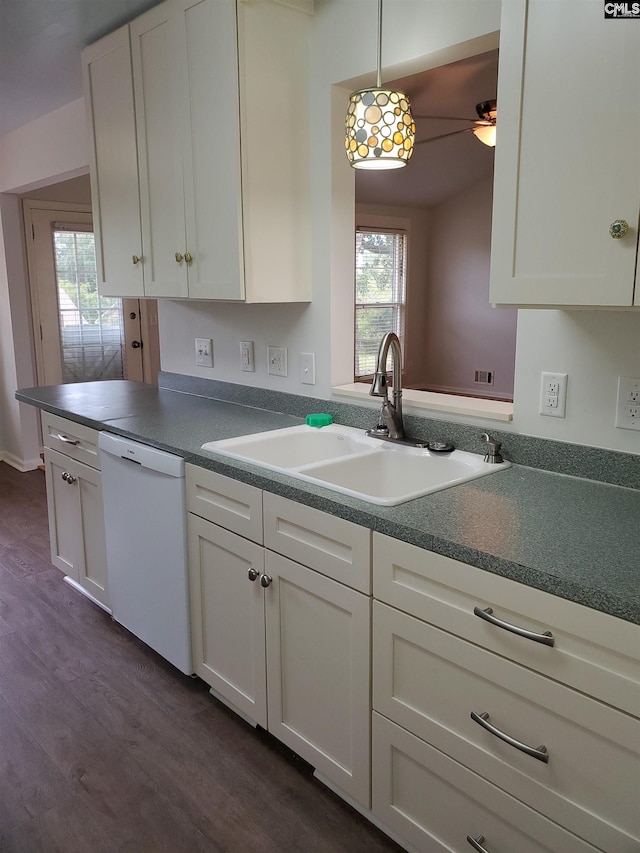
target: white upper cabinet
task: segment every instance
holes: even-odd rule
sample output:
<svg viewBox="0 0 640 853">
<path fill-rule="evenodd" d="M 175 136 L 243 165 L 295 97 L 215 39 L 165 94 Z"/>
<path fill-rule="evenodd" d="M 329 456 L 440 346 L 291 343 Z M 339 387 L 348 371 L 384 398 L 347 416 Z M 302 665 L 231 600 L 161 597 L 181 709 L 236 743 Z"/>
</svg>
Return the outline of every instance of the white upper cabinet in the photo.
<svg viewBox="0 0 640 853">
<path fill-rule="evenodd" d="M 178 20 L 177 34 L 181 40 L 174 55 L 179 65 L 177 78 L 180 82 L 180 123 L 184 177 L 184 208 L 186 220 L 186 238 L 182 254 L 189 252 L 194 260 L 187 262 L 190 298 L 244 299 L 240 154 L 240 127 L 239 123 L 236 14 L 234 0 L 179 0 L 173 7 Z"/>
<path fill-rule="evenodd" d="M 188 297 L 187 265 L 184 260 L 186 248 L 183 179 L 181 159 L 180 92 L 172 61 L 178 42 L 173 4 L 166 2 L 154 7 L 130 25 L 132 52 L 140 184 L 141 216 L 144 252 L 143 259 L 146 297 Z"/>
<path fill-rule="evenodd" d="M 104 295 L 126 295 L 137 298 L 144 295 L 138 166 L 135 130 L 135 115 L 129 29 L 124 26 L 84 50 L 82 57 L 85 96 L 88 110 L 90 168 L 99 291 Z"/>
<path fill-rule="evenodd" d="M 498 142 L 496 148 L 490 298 L 493 303 L 538 306 L 640 306 L 640 284 L 635 289 L 640 201 L 640 27 L 633 20 L 605 20 L 602 0 L 507 0 L 502 6 L 498 100 Z M 629 232 L 620 239 L 612 239 L 609 227 L 617 220 L 626 220 Z"/>
<path fill-rule="evenodd" d="M 102 57 L 112 36 L 88 48 L 84 55 L 86 90 L 93 131 L 92 193 L 104 239 L 98 244 L 104 270 L 101 291 L 108 294 L 260 302 L 308 301 L 310 297 L 309 162 L 306 113 L 309 15 L 274 2 L 247 3 L 237 0 L 166 0 L 129 24 L 131 57 L 126 42 L 126 28 L 119 32 L 119 55 L 108 54 L 99 67 L 101 88 L 94 80 L 98 74 L 95 56 Z M 124 197 L 114 190 L 126 181 L 127 193 L 139 195 L 137 220 L 123 224 Z M 141 233 L 140 248 L 132 249 L 133 233 Z M 123 145 L 122 153 L 113 150 L 116 137 Z M 127 154 L 126 168 L 119 163 Z"/>
</svg>

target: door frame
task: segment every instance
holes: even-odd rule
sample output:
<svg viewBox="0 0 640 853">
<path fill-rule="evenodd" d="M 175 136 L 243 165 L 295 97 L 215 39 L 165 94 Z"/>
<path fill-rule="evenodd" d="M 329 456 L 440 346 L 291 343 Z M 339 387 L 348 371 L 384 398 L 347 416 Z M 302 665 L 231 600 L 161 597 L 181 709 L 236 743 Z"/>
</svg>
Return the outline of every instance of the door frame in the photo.
<svg viewBox="0 0 640 853">
<path fill-rule="evenodd" d="M 48 329 L 52 335 L 52 320 L 50 316 L 50 306 L 43 305 L 38 277 L 39 267 L 39 255 L 35 242 L 36 219 L 39 213 L 49 213 L 51 223 L 66 219 L 72 224 L 76 216 L 78 224 L 92 224 L 92 205 L 76 203 L 58 202 L 23 199 L 23 210 L 27 255 L 27 262 L 36 369 L 36 381 L 37 385 L 59 384 L 62 380 L 61 375 L 51 376 L 46 366 L 50 360 L 45 355 L 44 329 Z M 123 300 L 125 347 L 125 378 L 155 383 L 159 366 L 157 324 L 157 310 L 154 299 L 149 302 L 154 304 L 146 305 L 146 300 Z M 59 330 L 56 316 L 56 340 L 46 343 L 52 353 L 57 354 L 57 363 L 61 365 Z M 131 348 L 133 337 L 142 340 L 149 345 L 137 351 Z M 134 322 L 129 321 L 130 313 L 137 314 Z M 54 268 L 52 281 L 56 281 Z M 45 270 L 48 278 L 51 271 Z"/>
</svg>

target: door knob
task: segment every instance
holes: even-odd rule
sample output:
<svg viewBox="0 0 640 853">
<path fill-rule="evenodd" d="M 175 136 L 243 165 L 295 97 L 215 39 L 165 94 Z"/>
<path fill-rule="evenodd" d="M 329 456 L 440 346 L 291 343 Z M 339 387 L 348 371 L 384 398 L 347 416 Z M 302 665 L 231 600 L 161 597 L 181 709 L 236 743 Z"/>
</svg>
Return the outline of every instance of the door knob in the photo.
<svg viewBox="0 0 640 853">
<path fill-rule="evenodd" d="M 134 254 L 132 257 L 132 262 L 135 266 L 136 265 L 140 263 L 140 258 L 139 256 Z"/>
<path fill-rule="evenodd" d="M 259 573 L 253 568 L 249 568 L 247 572 L 247 576 L 249 580 L 253 582 L 259 577 Z"/>
<path fill-rule="evenodd" d="M 624 237 L 627 233 L 629 229 L 627 221 L 623 219 L 617 219 L 610 225 L 609 230 L 610 235 L 614 239 L 620 239 Z"/>
<path fill-rule="evenodd" d="M 184 258 L 187 263 L 191 263 L 193 259 L 193 258 L 190 252 L 188 251 L 186 252 L 185 253 Z"/>
<path fill-rule="evenodd" d="M 131 347 L 135 349 L 142 348 L 142 342 L 140 341 L 135 340 L 131 342 Z"/>
<path fill-rule="evenodd" d="M 175 259 L 177 263 L 181 263 L 183 261 L 184 257 L 180 252 L 176 252 L 175 255 Z"/>
<path fill-rule="evenodd" d="M 260 581 L 261 585 L 263 588 L 267 588 L 271 585 L 272 581 L 272 577 L 269 576 L 263 573 L 260 577 Z"/>
</svg>

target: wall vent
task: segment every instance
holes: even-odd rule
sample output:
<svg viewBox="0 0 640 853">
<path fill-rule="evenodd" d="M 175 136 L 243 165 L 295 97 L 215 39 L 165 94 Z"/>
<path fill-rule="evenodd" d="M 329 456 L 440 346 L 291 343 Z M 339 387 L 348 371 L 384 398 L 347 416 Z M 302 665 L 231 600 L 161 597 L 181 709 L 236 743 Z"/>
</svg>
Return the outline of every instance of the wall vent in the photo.
<svg viewBox="0 0 640 853">
<path fill-rule="evenodd" d="M 493 385 L 493 379 L 494 373 L 493 371 L 479 370 L 475 370 L 474 375 L 474 381 L 476 384 L 489 385 Z"/>
</svg>

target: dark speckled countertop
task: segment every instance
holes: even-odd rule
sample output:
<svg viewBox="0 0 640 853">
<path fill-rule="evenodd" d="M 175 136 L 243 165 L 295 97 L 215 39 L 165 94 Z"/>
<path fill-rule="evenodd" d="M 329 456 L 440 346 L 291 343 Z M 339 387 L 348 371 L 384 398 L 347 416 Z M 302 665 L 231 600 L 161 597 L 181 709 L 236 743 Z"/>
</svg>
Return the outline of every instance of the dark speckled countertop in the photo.
<svg viewBox="0 0 640 853">
<path fill-rule="evenodd" d="M 16 393 L 17 399 L 88 426 L 111 431 L 181 455 L 188 462 L 208 468 L 424 548 L 635 623 L 640 624 L 640 491 L 514 464 L 510 469 L 393 507 L 381 507 L 285 476 L 200 450 L 203 442 L 302 423 L 301 417 L 126 381 L 113 381 L 24 389 Z"/>
</svg>

